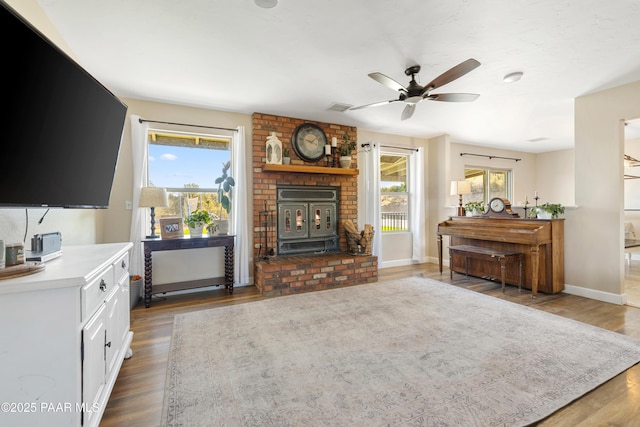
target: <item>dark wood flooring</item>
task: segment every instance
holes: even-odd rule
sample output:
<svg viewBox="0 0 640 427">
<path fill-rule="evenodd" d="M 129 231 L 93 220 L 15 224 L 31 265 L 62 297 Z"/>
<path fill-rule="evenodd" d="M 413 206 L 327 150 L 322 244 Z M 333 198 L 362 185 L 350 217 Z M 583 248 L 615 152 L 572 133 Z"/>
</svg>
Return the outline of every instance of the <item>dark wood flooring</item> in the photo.
<svg viewBox="0 0 640 427">
<path fill-rule="evenodd" d="M 131 328 L 134 333 L 132 358 L 125 360 L 100 425 L 104 427 L 113 426 L 156 426 L 160 425 L 166 369 L 174 315 L 187 312 L 234 304 L 239 304 L 262 299 L 255 287 L 238 287 L 230 297 L 223 289 L 180 295 L 175 295 L 163 300 L 154 300 L 151 307 L 146 310 L 141 303 L 131 311 Z M 530 292 L 525 290 L 519 293 L 516 287 L 507 287 L 506 294 L 502 294 L 499 283 L 455 274 L 450 281 L 447 268 L 441 276 L 435 264 L 423 264 L 414 266 L 380 269 L 379 280 L 402 278 L 421 274 L 430 278 L 542 310 L 614 331 L 640 339 L 640 309 L 627 306 L 621 306 L 565 294 L 549 295 L 541 294 L 535 299 L 530 299 Z M 538 426 L 640 426 L 640 365 L 636 365 L 541 422 Z"/>
</svg>

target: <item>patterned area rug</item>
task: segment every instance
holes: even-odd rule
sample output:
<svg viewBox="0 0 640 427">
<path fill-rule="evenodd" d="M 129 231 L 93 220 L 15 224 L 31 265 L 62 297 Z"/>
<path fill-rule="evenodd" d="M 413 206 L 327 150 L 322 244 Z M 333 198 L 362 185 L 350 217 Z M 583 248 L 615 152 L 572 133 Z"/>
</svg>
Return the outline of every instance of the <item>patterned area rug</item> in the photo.
<svg viewBox="0 0 640 427">
<path fill-rule="evenodd" d="M 545 417 L 640 361 L 640 342 L 626 336 L 432 280 L 418 277 L 276 298 L 175 316 L 161 424 L 171 426 L 526 426 Z"/>
</svg>

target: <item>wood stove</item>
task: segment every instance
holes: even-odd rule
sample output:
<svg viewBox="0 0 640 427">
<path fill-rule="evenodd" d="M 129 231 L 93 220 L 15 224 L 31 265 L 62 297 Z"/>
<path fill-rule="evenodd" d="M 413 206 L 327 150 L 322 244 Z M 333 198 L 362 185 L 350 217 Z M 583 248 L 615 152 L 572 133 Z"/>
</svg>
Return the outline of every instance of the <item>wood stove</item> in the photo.
<svg viewBox="0 0 640 427">
<path fill-rule="evenodd" d="M 339 187 L 301 186 L 277 186 L 277 249 L 279 255 L 337 252 L 339 248 L 338 221 L 337 215 L 338 209 Z"/>
</svg>

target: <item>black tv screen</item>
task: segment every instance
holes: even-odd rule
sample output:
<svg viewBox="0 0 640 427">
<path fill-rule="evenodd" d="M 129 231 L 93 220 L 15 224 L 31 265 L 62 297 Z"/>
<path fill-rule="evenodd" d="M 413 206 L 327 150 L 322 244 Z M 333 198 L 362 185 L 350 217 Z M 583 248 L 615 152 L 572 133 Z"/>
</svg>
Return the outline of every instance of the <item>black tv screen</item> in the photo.
<svg viewBox="0 0 640 427">
<path fill-rule="evenodd" d="M 0 137 L 3 141 L 0 156 L 0 207 L 35 207 L 108 208 L 127 108 L 120 100 L 6 4 L 0 1 L 0 26 L 4 35 L 2 43 L 2 96 L 5 112 L 0 115 Z"/>
</svg>

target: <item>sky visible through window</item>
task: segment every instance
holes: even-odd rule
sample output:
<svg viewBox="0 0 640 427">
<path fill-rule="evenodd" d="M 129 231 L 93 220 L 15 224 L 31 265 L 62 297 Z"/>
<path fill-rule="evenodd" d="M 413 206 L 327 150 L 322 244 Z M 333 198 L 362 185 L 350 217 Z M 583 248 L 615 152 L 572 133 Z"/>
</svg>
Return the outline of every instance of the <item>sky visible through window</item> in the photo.
<svg viewBox="0 0 640 427">
<path fill-rule="evenodd" d="M 154 186 L 168 188 L 182 188 L 187 184 L 198 184 L 199 188 L 218 189 L 214 181 L 221 173 L 223 163 L 229 160 L 230 154 L 229 150 L 220 150 L 149 144 L 148 150 L 149 156 L 149 179 Z"/>
</svg>

